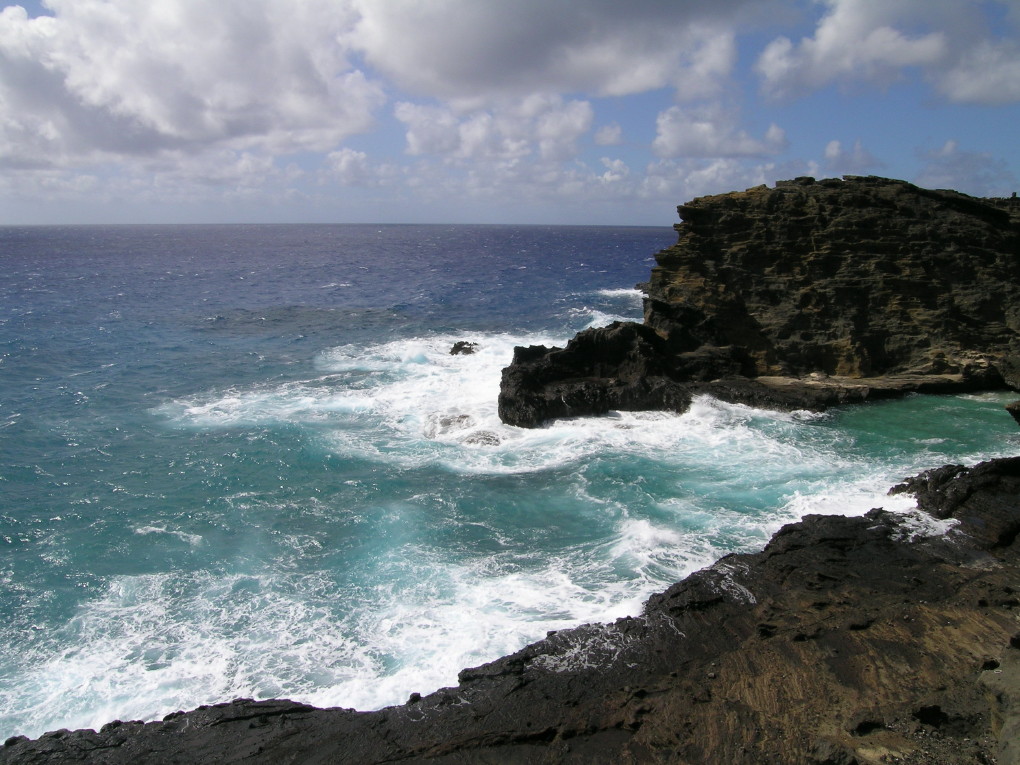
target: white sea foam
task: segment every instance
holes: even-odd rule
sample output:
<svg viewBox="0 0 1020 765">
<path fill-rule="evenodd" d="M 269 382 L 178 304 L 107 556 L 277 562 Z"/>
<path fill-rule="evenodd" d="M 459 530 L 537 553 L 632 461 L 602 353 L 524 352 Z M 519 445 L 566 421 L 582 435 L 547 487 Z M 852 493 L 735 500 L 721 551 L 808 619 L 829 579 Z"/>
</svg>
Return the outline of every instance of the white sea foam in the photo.
<svg viewBox="0 0 1020 765">
<path fill-rule="evenodd" d="M 908 495 L 886 496 L 886 489 L 904 477 L 943 462 L 935 451 L 878 456 L 851 448 L 846 431 L 832 424 L 834 415 L 765 411 L 697 396 L 687 413 L 639 412 L 555 421 L 535 430 L 504 426 L 496 411 L 500 374 L 517 345 L 562 345 L 563 337 L 468 333 L 396 340 L 368 347 L 348 345 L 322 352 L 307 380 L 207 392 L 168 403 L 158 412 L 176 427 L 204 429 L 298 426 L 313 445 L 344 463 L 363 461 L 398 472 L 448 477 L 454 487 L 512 478 L 541 485 L 542 474 L 554 475 L 558 489 L 575 500 L 568 512 L 590 511 L 607 533 L 543 550 L 513 543 L 511 527 L 451 515 L 460 528 L 475 522 L 493 552 L 466 558 L 416 541 L 394 548 L 372 591 L 347 592 L 328 582 L 283 588 L 267 573 L 248 596 L 236 577 L 197 582 L 191 604 L 170 595 L 170 579 L 154 587 L 133 617 L 110 596 L 88 608 L 98 621 L 112 619 L 67 656 L 74 678 L 63 685 L 55 665 L 41 661 L 32 681 L 40 686 L 31 716 L 46 708 L 45 699 L 97 687 L 124 707 L 96 707 L 98 697 L 80 700 L 85 725 L 115 717 L 144 717 L 233 696 L 283 695 L 321 705 L 375 709 L 455 682 L 457 671 L 507 654 L 551 630 L 638 613 L 646 596 L 733 551 L 760 548 L 774 531 L 808 513 L 862 514 L 875 506 L 910 514 L 915 504 Z M 419 496 L 387 498 L 373 510 L 393 515 L 403 530 L 422 522 L 420 509 L 457 503 L 422 486 Z M 174 645 L 158 652 L 151 667 L 137 665 L 142 645 L 162 646 L 164 623 L 175 624 Z M 322 548 L 316 539 L 294 537 L 294 558 Z M 475 354 L 451 356 L 453 342 L 466 339 L 479 344 Z M 242 491 L 226 499 L 233 508 L 261 499 Z M 238 586 L 242 595 L 224 599 L 217 588 Z M 719 581 L 735 597 L 745 597 L 725 575 Z M 112 621 L 123 619 L 138 630 L 119 633 Z M 138 533 L 174 533 L 155 524 Z M 943 448 L 942 442 L 923 438 L 925 449 Z M 587 661 L 588 653 L 570 653 L 569 661 Z M 338 614 L 330 602 L 354 603 Z M 361 480 L 345 480 L 341 484 L 360 490 Z M 922 523 L 916 534 L 937 533 Z"/>
<path fill-rule="evenodd" d="M 938 536 L 942 536 L 948 533 L 960 523 L 956 518 L 938 519 L 925 512 L 915 509 L 902 512 L 897 537 L 901 541 L 912 542 L 922 539 Z"/>
<path fill-rule="evenodd" d="M 170 402 L 159 412 L 181 427 L 211 428 L 305 424 L 317 426 L 314 435 L 328 452 L 410 468 L 434 465 L 456 473 L 498 475 L 550 470 L 584 463 L 600 455 L 644 456 L 662 465 L 701 465 L 725 482 L 744 482 L 760 474 L 760 484 L 790 483 L 790 516 L 795 514 L 798 494 L 814 476 L 830 487 L 833 474 L 856 474 L 857 466 L 841 454 L 832 429 L 805 439 L 804 427 L 826 416 L 804 412 L 767 412 L 698 396 L 687 413 L 612 413 L 608 416 L 555 421 L 539 429 L 522 429 L 502 424 L 496 410 L 501 370 L 509 362 L 515 345 L 555 345 L 556 337 L 485 334 L 472 337 L 479 349 L 472 355 L 450 355 L 449 349 L 459 336 L 403 339 L 371 347 L 342 346 L 323 353 L 316 363 L 321 375 L 313 379 L 243 390 L 234 388 Z M 826 502 L 813 488 L 814 501 Z M 863 475 L 862 484 L 875 476 Z"/>
<path fill-rule="evenodd" d="M 622 299 L 639 310 L 642 306 L 645 293 L 639 289 L 633 288 L 614 288 L 612 289 L 602 289 L 597 291 L 598 295 L 614 299 Z"/>
<path fill-rule="evenodd" d="M 103 597 L 85 604 L 64 629 L 41 638 L 12 662 L 18 673 L 8 679 L 17 694 L 0 689 L 0 709 L 17 730 L 32 737 L 55 727 L 98 727 L 112 719 L 157 719 L 170 712 L 236 697 L 285 697 L 321 705 L 370 709 L 404 702 L 409 694 L 455 684 L 458 671 L 514 651 L 547 633 L 590 620 L 612 620 L 633 608 L 636 594 L 630 582 L 597 586 L 602 577 L 596 572 L 585 585 L 575 575 L 586 566 L 579 550 L 573 560 L 555 559 L 526 572 L 496 556 L 458 565 L 442 564 L 418 549 L 396 564 L 402 578 L 415 583 L 399 586 L 385 579 L 369 590 L 351 590 L 333 583 L 326 574 L 308 574 L 289 579 L 285 575 L 164 574 L 115 578 Z"/>
<path fill-rule="evenodd" d="M 617 660 L 620 656 L 634 641 L 634 637 L 626 634 L 613 624 L 595 624 L 567 637 L 564 645 L 548 653 L 544 653 L 531 660 L 530 666 L 557 673 L 572 672 L 607 665 Z"/>
<path fill-rule="evenodd" d="M 307 689 L 331 673 L 363 674 L 372 671 L 372 658 L 336 627 L 328 608 L 312 599 L 281 597 L 265 577 L 159 575 L 115 578 L 104 598 L 85 604 L 65 628 L 26 647 L 15 662 L 20 674 L 9 687 L 18 689 L 16 697 L 0 689 L 0 705 L 21 731 L 34 735 L 56 726 L 96 728 L 112 719 L 154 719 L 174 710 L 240 696 L 271 697 Z"/>
<path fill-rule="evenodd" d="M 201 535 L 172 530 L 158 526 L 146 525 L 134 529 L 134 533 L 141 535 L 162 534 L 177 538 L 193 546 L 199 545 L 203 541 Z"/>
</svg>

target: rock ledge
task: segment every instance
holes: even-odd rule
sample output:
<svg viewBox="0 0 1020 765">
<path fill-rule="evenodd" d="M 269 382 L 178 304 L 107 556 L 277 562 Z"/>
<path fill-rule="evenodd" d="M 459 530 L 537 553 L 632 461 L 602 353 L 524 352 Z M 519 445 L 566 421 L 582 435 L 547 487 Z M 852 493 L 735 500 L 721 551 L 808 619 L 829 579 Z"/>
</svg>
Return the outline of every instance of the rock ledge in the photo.
<svg viewBox="0 0 1020 765">
<path fill-rule="evenodd" d="M 644 324 L 624 323 L 580 333 L 564 348 L 520 347 L 502 377 L 499 414 L 508 424 L 534 428 L 549 419 L 635 409 L 685 410 L 692 396 L 703 392 L 758 406 L 819 409 L 834 404 L 914 391 L 947 392 L 1020 387 L 1020 201 L 1005 199 L 978 199 L 951 191 L 932 191 L 892 179 L 848 176 L 841 180 L 803 178 L 695 200 L 679 206 L 678 243 L 659 253 L 646 288 Z"/>
<path fill-rule="evenodd" d="M 651 598 L 640 616 L 558 632 L 499 661 L 460 672 L 459 685 L 376 712 L 315 708 L 291 702 L 241 700 L 168 716 L 158 723 L 112 722 L 98 731 L 55 731 L 35 740 L 12 738 L 0 749 L 0 763 L 310 763 L 698 763 L 864 765 L 893 762 L 917 765 L 1020 763 L 1020 457 L 928 471 L 893 490 L 915 493 L 921 510 L 903 515 L 876 509 L 861 517 L 811 516 L 781 529 L 761 553 L 731 555 Z"/>
</svg>

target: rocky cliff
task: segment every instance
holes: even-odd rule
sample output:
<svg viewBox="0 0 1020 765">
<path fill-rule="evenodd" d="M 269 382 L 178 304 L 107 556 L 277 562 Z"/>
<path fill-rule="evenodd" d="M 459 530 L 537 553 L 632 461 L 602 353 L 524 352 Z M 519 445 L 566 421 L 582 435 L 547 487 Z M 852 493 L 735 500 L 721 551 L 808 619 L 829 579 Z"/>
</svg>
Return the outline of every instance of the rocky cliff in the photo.
<svg viewBox="0 0 1020 765">
<path fill-rule="evenodd" d="M 99 731 L 54 731 L 34 741 L 12 738 L 0 749 L 0 763 L 152 763 L 334 763 L 623 763 L 835 765 L 1020 763 L 1020 457 L 964 468 L 956 465 L 922 474 L 894 490 L 915 493 L 922 511 L 897 515 L 876 508 L 863 517 L 813 516 L 782 528 L 762 552 L 729 556 L 649 600 L 641 616 L 559 632 L 498 661 L 461 672 L 458 685 L 378 712 L 315 708 L 286 701 L 236 701 L 173 715 L 152 724 L 112 722 Z"/>
<path fill-rule="evenodd" d="M 581 333 L 564 348 L 519 348 L 501 383 L 500 414 L 506 423 L 532 427 L 550 418 L 602 413 L 611 409 L 685 409 L 693 392 L 708 392 L 727 400 L 789 408 L 821 408 L 829 404 L 913 390 L 940 391 L 1020 386 L 1020 204 L 1015 200 L 984 200 L 949 191 L 931 191 L 900 181 L 871 177 L 817 180 L 805 178 L 694 200 L 679 207 L 678 243 L 659 253 L 648 284 L 644 324 L 620 324 Z"/>
<path fill-rule="evenodd" d="M 917 496 L 918 512 L 899 515 L 876 509 L 862 517 L 812 516 L 783 528 L 760 553 L 731 555 L 651 598 L 640 616 L 563 631 L 487 665 L 462 671 L 457 685 L 377 712 L 318 708 L 288 701 L 235 701 L 172 714 L 158 722 L 111 722 L 99 731 L 54 731 L 33 741 L 15 736 L 0 746 L 0 764 L 168 763 L 622 763 L 834 765 L 1020 763 L 1020 458 L 932 470 L 893 489 Z M 1020 385 L 1018 212 L 1009 200 L 980 200 L 882 179 L 803 180 L 696 200 L 680 207 L 679 243 L 659 254 L 647 291 L 645 320 L 582 333 L 562 349 L 520 348 L 504 374 L 499 410 L 506 421 L 531 426 L 551 417 L 636 408 L 684 409 L 697 391 L 756 405 L 811 408 L 916 390 L 944 391 Z"/>
</svg>

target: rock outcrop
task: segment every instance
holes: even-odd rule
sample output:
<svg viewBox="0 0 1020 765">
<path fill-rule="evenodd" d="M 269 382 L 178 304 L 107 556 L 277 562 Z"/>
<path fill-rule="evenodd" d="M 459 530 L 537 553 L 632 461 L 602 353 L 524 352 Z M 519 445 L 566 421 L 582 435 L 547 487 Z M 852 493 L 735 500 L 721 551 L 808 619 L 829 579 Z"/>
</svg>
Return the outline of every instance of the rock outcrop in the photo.
<svg viewBox="0 0 1020 765">
<path fill-rule="evenodd" d="M 876 508 L 863 517 L 811 516 L 781 529 L 761 553 L 731 555 L 651 598 L 640 616 L 558 632 L 503 659 L 461 672 L 458 685 L 376 712 L 315 708 L 287 701 L 236 701 L 173 715 L 152 724 L 111 722 L 99 731 L 56 731 L 34 741 L 12 738 L 0 749 L 0 763 L 151 763 L 347 763 L 420 762 L 451 763 L 704 763 L 820 765 L 1020 763 L 1020 458 L 931 470 L 894 489 L 916 494 L 921 512 L 897 515 Z"/>
<path fill-rule="evenodd" d="M 900 515 L 876 509 L 861 517 L 811 516 L 781 529 L 761 553 L 731 555 L 649 599 L 640 616 L 558 632 L 507 657 L 460 673 L 458 685 L 376 712 L 317 708 L 285 700 L 239 700 L 170 715 L 158 722 L 111 722 L 98 731 L 54 731 L 34 740 L 14 736 L 0 747 L 0 764 L 345 763 L 703 763 L 823 765 L 1020 763 L 1020 457 L 929 471 L 892 489 L 916 496 L 919 511 Z M 881 178 L 805 179 L 692 201 L 680 207 L 679 243 L 660 254 L 647 290 L 645 321 L 583 332 L 562 349 L 519 348 L 503 377 L 499 412 L 506 422 L 532 426 L 550 418 L 625 409 L 665 408 L 682 411 L 698 391 L 761 406 L 807 409 L 905 392 L 1020 387 L 1020 214 L 1008 200 L 980 200 Z"/>
<path fill-rule="evenodd" d="M 550 418 L 600 413 L 612 409 L 683 409 L 693 393 L 709 392 L 731 400 L 789 408 L 823 408 L 829 404 L 912 391 L 977 390 L 1020 386 L 1020 204 L 1015 200 L 982 200 L 951 191 L 926 190 L 898 180 L 851 176 L 840 180 L 803 178 L 694 200 L 679 207 L 678 244 L 659 253 L 648 284 L 643 325 L 624 324 L 580 333 L 566 348 L 520 347 L 503 375 L 499 415 L 509 424 L 532 427 Z"/>
</svg>

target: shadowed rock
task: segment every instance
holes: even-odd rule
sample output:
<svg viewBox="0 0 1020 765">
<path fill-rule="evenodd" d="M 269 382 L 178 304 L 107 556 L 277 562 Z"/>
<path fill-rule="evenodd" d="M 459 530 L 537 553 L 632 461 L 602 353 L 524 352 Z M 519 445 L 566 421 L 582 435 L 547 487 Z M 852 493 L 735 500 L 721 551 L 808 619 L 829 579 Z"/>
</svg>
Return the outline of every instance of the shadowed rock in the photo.
<svg viewBox="0 0 1020 765">
<path fill-rule="evenodd" d="M 314 708 L 293 702 L 240 700 L 173 715 L 154 723 L 111 723 L 98 731 L 56 731 L 33 741 L 16 737 L 0 748 L 0 763 L 152 763 L 344 763 L 423 762 L 446 763 L 760 763 L 963 765 L 1018 762 L 1016 733 L 1020 730 L 1020 544 L 1020 457 L 926 472 L 895 490 L 916 492 L 923 511 L 903 515 L 876 509 L 861 517 L 811 516 L 781 529 L 761 553 L 731 555 L 649 599 L 641 616 L 556 632 L 508 657 L 459 673 L 458 685 L 376 712 Z"/>
<path fill-rule="evenodd" d="M 470 355 L 475 353 L 478 348 L 478 344 L 470 341 L 456 341 L 449 351 L 450 355 Z"/>
<path fill-rule="evenodd" d="M 847 176 L 844 180 L 803 178 L 694 200 L 679 207 L 678 243 L 659 253 L 646 289 L 644 322 L 582 332 L 563 349 L 518 349 L 501 383 L 500 415 L 508 424 L 533 427 L 551 418 L 602 413 L 614 409 L 683 409 L 696 392 L 716 393 L 713 382 L 738 376 L 756 380 L 758 385 L 724 386 L 733 400 L 759 405 L 773 397 L 778 408 L 822 408 L 832 404 L 915 391 L 940 392 L 995 389 L 1020 386 L 1020 208 L 1006 200 L 982 200 L 950 191 L 925 190 L 901 181 Z"/>
</svg>

